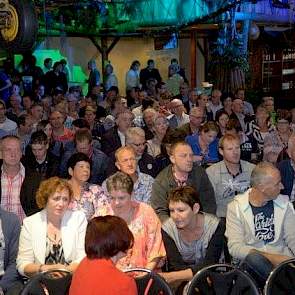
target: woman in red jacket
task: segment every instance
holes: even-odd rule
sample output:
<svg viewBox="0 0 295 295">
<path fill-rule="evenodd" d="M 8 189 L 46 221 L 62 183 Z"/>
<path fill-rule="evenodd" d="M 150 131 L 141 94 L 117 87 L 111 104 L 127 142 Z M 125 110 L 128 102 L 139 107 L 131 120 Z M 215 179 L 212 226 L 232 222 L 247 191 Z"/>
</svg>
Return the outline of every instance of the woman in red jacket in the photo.
<svg viewBox="0 0 295 295">
<path fill-rule="evenodd" d="M 81 262 L 73 276 L 72 282 L 70 290 L 70 295 L 78 295 L 82 294 L 93 295 L 137 295 L 137 289 L 134 279 L 126 275 L 115 267 L 115 263 L 121 258 L 126 255 L 126 251 L 132 247 L 134 239 L 132 234 L 124 220 L 116 216 L 105 215 L 107 216 L 96 217 L 89 221 L 86 232 L 85 243 L 85 249 L 87 256 Z"/>
</svg>

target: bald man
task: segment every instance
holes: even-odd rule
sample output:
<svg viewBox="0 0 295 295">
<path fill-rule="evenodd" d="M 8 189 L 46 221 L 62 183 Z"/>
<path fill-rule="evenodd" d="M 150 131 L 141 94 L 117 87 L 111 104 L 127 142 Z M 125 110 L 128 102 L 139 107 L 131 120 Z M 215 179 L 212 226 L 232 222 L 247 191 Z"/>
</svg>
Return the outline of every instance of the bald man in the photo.
<svg viewBox="0 0 295 295">
<path fill-rule="evenodd" d="M 188 116 L 185 112 L 185 108 L 182 101 L 179 99 L 173 99 L 170 103 L 170 107 L 171 111 L 173 114 L 169 119 L 168 117 L 169 122 L 169 126 L 174 129 L 175 128 L 179 127 L 189 122 L 189 114 Z"/>
<path fill-rule="evenodd" d="M 228 239 L 228 246 L 229 252 L 233 258 L 242 262 L 242 268 L 246 269 L 254 278 L 259 286 L 263 287 L 272 269 L 282 262 L 294 257 L 295 249 L 295 231 L 294 222 L 295 214 L 294 209 L 287 196 L 279 194 L 283 187 L 279 170 L 271 164 L 266 162 L 261 162 L 253 169 L 250 180 L 250 184 L 251 188 L 244 193 L 235 197 L 233 201 L 229 203 L 227 210 L 226 223 L 226 232 L 225 234 Z"/>
</svg>

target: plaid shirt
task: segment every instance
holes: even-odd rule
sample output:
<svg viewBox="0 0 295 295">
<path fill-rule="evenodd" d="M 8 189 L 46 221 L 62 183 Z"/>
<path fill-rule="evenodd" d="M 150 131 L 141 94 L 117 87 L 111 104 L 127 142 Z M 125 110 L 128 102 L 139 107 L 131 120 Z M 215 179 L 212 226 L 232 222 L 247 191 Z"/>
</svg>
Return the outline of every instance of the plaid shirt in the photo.
<svg viewBox="0 0 295 295">
<path fill-rule="evenodd" d="M 3 169 L 3 164 L 1 168 L 2 169 L 1 178 L 1 207 L 6 211 L 15 213 L 20 219 L 21 222 L 26 216 L 21 205 L 20 200 L 20 192 L 21 188 L 25 175 L 25 170 L 24 166 L 20 163 L 20 169 L 17 175 L 13 178 L 8 176 Z"/>
</svg>

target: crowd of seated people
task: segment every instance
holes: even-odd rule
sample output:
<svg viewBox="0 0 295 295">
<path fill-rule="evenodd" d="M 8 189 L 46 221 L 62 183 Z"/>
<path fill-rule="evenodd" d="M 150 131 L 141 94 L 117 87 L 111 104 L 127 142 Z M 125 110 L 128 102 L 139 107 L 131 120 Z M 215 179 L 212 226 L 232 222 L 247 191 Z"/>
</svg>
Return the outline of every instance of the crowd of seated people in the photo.
<svg viewBox="0 0 295 295">
<path fill-rule="evenodd" d="M 253 107 L 247 100 L 247 91 L 238 88 L 233 95 L 214 88 L 211 95 L 198 89 L 191 89 L 183 71 L 174 60 L 170 72 L 168 87 L 151 59 L 146 67 L 140 71 L 140 63 L 135 60 L 126 74 L 126 98 L 120 95 L 114 66 L 109 64 L 106 69 L 107 81 L 104 86 L 94 60 L 87 64 L 90 71 L 87 97 L 83 96 L 81 89 L 75 86 L 68 88 L 67 76 L 59 62 L 52 67 L 46 62 L 46 75 L 37 70 L 30 87 L 24 83 L 14 83 L 14 76 L 7 76 L 11 82 L 11 91 L 0 97 L 0 294 L 19 294 L 25 280 L 41 272 L 56 268 L 64 268 L 79 273 L 73 277 L 72 294 L 79 294 L 83 275 L 87 269 L 95 272 L 96 266 L 104 268 L 126 286 L 120 294 L 133 294 L 134 282 L 120 272 L 133 267 L 147 268 L 158 273 L 179 293 L 198 270 L 207 265 L 225 261 L 236 264 L 250 273 L 261 288 L 271 271 L 281 262 L 293 257 L 295 252 L 294 208 L 292 204 L 295 200 L 295 110 L 275 109 L 275 99 L 270 96 L 262 97 L 259 105 Z M 112 235 L 106 230 L 114 223 L 119 227 Z M 85 288 L 96 289 L 87 276 Z M 96 239 L 95 235 L 105 235 L 110 242 Z"/>
</svg>

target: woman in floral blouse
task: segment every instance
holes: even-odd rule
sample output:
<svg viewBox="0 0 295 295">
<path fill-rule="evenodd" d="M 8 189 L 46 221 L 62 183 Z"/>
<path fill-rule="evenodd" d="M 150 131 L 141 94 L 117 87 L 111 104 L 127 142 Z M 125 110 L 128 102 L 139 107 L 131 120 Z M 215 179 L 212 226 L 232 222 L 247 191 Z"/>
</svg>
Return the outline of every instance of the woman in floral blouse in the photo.
<svg viewBox="0 0 295 295">
<path fill-rule="evenodd" d="M 75 210 L 81 210 L 85 213 L 87 220 L 91 219 L 93 215 L 99 207 L 105 205 L 107 202 L 107 197 L 99 185 L 90 184 L 86 181 L 90 178 L 91 161 L 85 154 L 81 153 L 75 153 L 69 158 L 67 166 L 68 166 L 68 172 L 71 178 L 68 182 L 69 182 L 72 187 L 73 191 L 73 198 L 69 206 L 70 209 Z"/>
<path fill-rule="evenodd" d="M 107 179 L 107 189 L 109 193 L 110 203 L 105 203 L 105 206 L 100 206 L 96 212 L 95 216 L 115 215 L 120 217 L 125 220 L 134 236 L 134 245 L 127 253 L 127 255 L 119 260 L 116 265 L 119 269 L 124 270 L 129 268 L 140 267 L 150 269 L 157 269 L 161 267 L 166 254 L 161 234 L 161 223 L 154 211 L 149 205 L 131 199 L 133 188 L 133 182 L 130 176 L 121 172 L 118 172 Z"/>
</svg>

